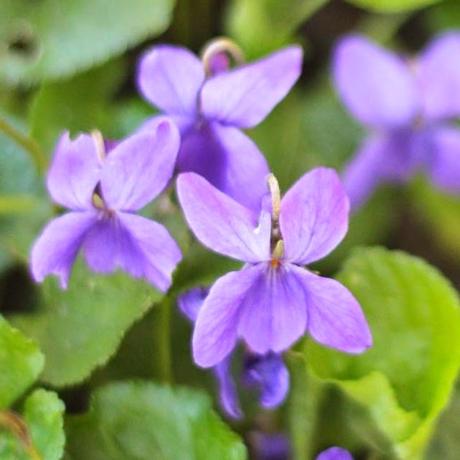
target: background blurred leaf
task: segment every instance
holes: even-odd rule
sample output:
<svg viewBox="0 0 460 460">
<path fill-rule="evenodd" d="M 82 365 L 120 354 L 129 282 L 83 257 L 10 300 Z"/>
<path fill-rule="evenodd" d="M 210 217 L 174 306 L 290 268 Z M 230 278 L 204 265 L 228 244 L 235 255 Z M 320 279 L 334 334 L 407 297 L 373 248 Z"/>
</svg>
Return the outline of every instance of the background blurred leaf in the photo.
<svg viewBox="0 0 460 460">
<path fill-rule="evenodd" d="M 148 310 L 153 304 L 161 299 L 162 295 L 151 286 L 141 281 L 135 280 L 120 272 L 108 276 L 96 275 L 88 270 L 80 260 L 74 268 L 69 288 L 64 291 L 60 289 L 56 280 L 50 277 L 43 284 L 37 312 L 12 316 L 11 321 L 39 343 L 46 357 L 46 364 L 42 377 L 43 381 L 56 386 L 70 385 L 79 382 L 88 377 L 94 368 L 104 364 L 115 352 L 126 330 Z"/>
<path fill-rule="evenodd" d="M 59 0 L 42 0 L 38 2 L 31 2 L 27 0 L 3 0 L 0 4 L 0 47 L 5 50 L 0 56 L 0 77 L 10 83 L 26 83 L 66 77 L 106 61 L 110 58 L 118 55 L 149 37 L 153 37 L 163 32 L 169 24 L 174 4 L 173 0 L 132 0 L 128 2 L 121 0 L 74 0 L 63 3 Z"/>
<path fill-rule="evenodd" d="M 440 29 L 447 29 L 456 28 L 460 26 L 460 12 L 457 0 L 445 0 L 440 3 L 434 6 L 429 10 L 429 14 L 427 16 L 427 21 L 430 26 L 436 31 Z"/>
<path fill-rule="evenodd" d="M 110 99 L 122 80 L 125 72 L 123 62 L 117 60 L 78 75 L 68 80 L 46 84 L 42 86 L 33 102 L 30 114 L 30 126 L 31 134 L 42 146 L 46 152 L 50 154 L 61 132 L 68 130 L 73 134 L 82 131 L 89 131 L 95 129 L 99 129 L 106 135 L 105 128 L 110 125 L 111 114 L 109 108 Z"/>
<path fill-rule="evenodd" d="M 314 454 L 316 442 L 315 435 L 316 435 L 315 428 L 320 416 L 319 410 L 323 397 L 325 384 L 308 372 L 304 355 L 299 353 L 292 352 L 287 355 L 290 375 L 290 386 L 288 418 L 288 424 L 294 457 L 297 460 L 308 460 L 312 458 Z"/>
<path fill-rule="evenodd" d="M 59 460 L 63 454 L 65 441 L 63 416 L 65 408 L 63 403 L 54 392 L 38 389 L 31 394 L 26 400 L 24 406 L 24 418 L 29 428 L 34 445 L 42 456 L 43 460 Z"/>
<path fill-rule="evenodd" d="M 141 381 L 132 383 L 115 383 L 97 390 L 93 398 L 91 411 L 87 415 L 70 417 L 67 421 L 68 444 L 67 449 L 69 459 L 101 460 L 109 458 L 113 460 L 137 460 L 142 459 L 175 460 L 203 460 L 207 459 L 242 460 L 246 458 L 246 451 L 242 442 L 226 426 L 212 410 L 210 399 L 202 392 L 185 388 L 172 389 Z"/>
<path fill-rule="evenodd" d="M 25 400 L 23 414 L 20 416 L 16 415 L 27 431 L 26 434 L 32 447 L 38 454 L 42 460 L 59 460 L 63 454 L 65 440 L 63 414 L 65 409 L 64 405 L 55 393 L 41 389 L 38 389 Z M 7 460 L 31 460 L 31 454 L 26 450 L 24 440 L 15 435 L 10 431 L 3 429 L 0 433 L 0 458 Z"/>
<path fill-rule="evenodd" d="M 411 184 L 410 191 L 411 202 L 416 211 L 417 218 L 421 225 L 425 226 L 430 236 L 437 247 L 444 255 L 452 260 L 457 262 L 460 256 L 460 198 L 451 195 L 447 195 L 433 187 L 425 178 L 419 178 Z"/>
<path fill-rule="evenodd" d="M 420 8 L 425 7 L 429 5 L 441 2 L 443 0 L 348 0 L 349 2 L 361 7 L 382 12 L 398 12 Z"/>
<path fill-rule="evenodd" d="M 393 459 L 391 444 L 377 427 L 365 407 L 348 397 L 335 386 L 319 379 L 309 371 L 305 354 L 293 350 L 287 354 L 290 371 L 291 380 L 287 420 L 292 446 L 294 460 L 310 460 L 315 457 L 315 453 L 320 452 L 332 445 L 338 445 L 358 454 L 356 458 L 387 460 Z"/>
<path fill-rule="evenodd" d="M 257 57 L 274 50 L 292 41 L 295 30 L 322 6 L 326 4 L 327 0 L 285 0 L 281 2 L 277 0 L 233 0 L 227 16 L 227 29 L 229 34 L 244 50 L 248 57 Z"/>
<path fill-rule="evenodd" d="M 458 384 L 456 390 L 449 406 L 441 417 L 436 430 L 429 450 L 427 456 L 428 460 L 457 460 L 460 450 L 460 439 L 459 435 L 460 431 L 460 389 Z"/>
<path fill-rule="evenodd" d="M 22 259 L 28 252 L 30 244 L 36 233 L 50 212 L 51 208 L 44 196 L 43 185 L 31 156 L 4 134 L 0 132 L 0 206 L 3 202 L 4 206 L 0 216 L 0 270 L 16 259 Z M 3 113 L 0 115 L 9 121 L 17 130 L 24 131 L 25 127 L 22 121 Z"/>
<path fill-rule="evenodd" d="M 116 105 L 114 104 L 110 109 L 110 126 L 107 126 L 107 135 L 113 138 L 118 139 L 125 137 L 133 133 L 142 123 L 155 114 L 155 109 L 144 100 L 137 97 L 134 97 L 126 100 L 120 101 Z"/>
<path fill-rule="evenodd" d="M 44 365 L 44 358 L 38 347 L 33 341 L 26 337 L 19 331 L 10 326 L 6 320 L 0 316 L 0 369 L 3 369 L 0 373 L 0 408 L 6 408 L 11 404 L 35 381 L 42 370 Z"/>
<path fill-rule="evenodd" d="M 192 240 L 190 246 L 174 277 L 174 283 L 172 289 L 175 294 L 196 286 L 207 286 L 213 283 L 221 276 L 229 271 L 241 268 L 241 263 L 212 252 L 202 246 L 197 240 Z"/>
<path fill-rule="evenodd" d="M 362 305 L 374 335 L 374 346 L 365 354 L 358 356 L 348 356 L 309 342 L 306 348 L 306 358 L 315 374 L 324 379 L 335 382 L 351 396 L 369 409 L 372 419 L 393 443 L 395 451 L 401 459 L 415 460 L 422 457 L 438 416 L 448 402 L 460 364 L 460 312 L 457 294 L 440 273 L 423 261 L 400 252 L 393 252 L 378 248 L 357 250 L 338 277 L 355 295 Z"/>
</svg>

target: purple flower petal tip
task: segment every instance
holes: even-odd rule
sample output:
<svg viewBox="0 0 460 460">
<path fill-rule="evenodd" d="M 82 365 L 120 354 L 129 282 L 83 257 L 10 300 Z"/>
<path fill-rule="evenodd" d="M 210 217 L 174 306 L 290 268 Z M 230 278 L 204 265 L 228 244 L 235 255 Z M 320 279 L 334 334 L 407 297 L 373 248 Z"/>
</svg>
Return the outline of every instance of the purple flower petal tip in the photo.
<svg viewBox="0 0 460 460">
<path fill-rule="evenodd" d="M 198 288 L 193 288 L 180 295 L 178 299 L 178 305 L 180 310 L 190 321 L 195 322 L 199 312 L 209 292 L 209 288 L 197 287 Z"/>
<path fill-rule="evenodd" d="M 262 121 L 271 111 L 287 94 L 300 76 L 303 56 L 302 49 L 298 46 L 290 46 L 252 63 L 235 68 L 227 72 L 220 73 L 208 79 L 203 86 L 201 93 L 201 105 L 203 113 L 207 118 L 219 121 L 223 123 L 245 128 L 253 127 Z"/>
<path fill-rule="evenodd" d="M 319 454 L 316 458 L 316 460 L 353 460 L 353 458 L 349 451 L 345 449 L 338 447 L 332 447 L 328 449 Z"/>
<path fill-rule="evenodd" d="M 416 114 L 419 107 L 415 81 L 406 63 L 398 56 L 384 49 L 362 36 L 352 35 L 341 40 L 336 47 L 333 60 L 333 73 L 336 87 L 341 98 L 352 114 L 364 124 L 380 127 L 396 127 L 406 125 L 412 121 Z"/>
<path fill-rule="evenodd" d="M 231 373 L 231 356 L 222 361 L 213 368 L 213 372 L 219 384 L 219 401 L 222 408 L 229 417 L 235 420 L 240 420 L 243 416 L 239 401 L 237 387 Z"/>
<path fill-rule="evenodd" d="M 258 387 L 260 391 L 260 403 L 262 407 L 269 409 L 273 409 L 282 404 L 288 394 L 290 381 L 289 373 L 281 356 L 274 353 L 269 353 L 266 355 L 257 355 L 249 354 L 245 359 L 243 381 L 248 387 Z"/>
<path fill-rule="evenodd" d="M 168 114 L 192 116 L 196 114 L 198 93 L 203 83 L 205 76 L 203 67 L 199 59 L 192 53 L 186 49 L 178 46 L 164 45 L 157 45 L 146 52 L 140 60 L 137 73 L 137 84 L 140 91 L 147 100 Z"/>
</svg>

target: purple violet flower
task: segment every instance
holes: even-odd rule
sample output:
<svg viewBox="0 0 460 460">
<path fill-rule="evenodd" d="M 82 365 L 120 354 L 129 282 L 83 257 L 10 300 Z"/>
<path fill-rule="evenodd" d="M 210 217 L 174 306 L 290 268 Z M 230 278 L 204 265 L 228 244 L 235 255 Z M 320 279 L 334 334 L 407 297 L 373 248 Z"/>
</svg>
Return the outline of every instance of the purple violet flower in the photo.
<svg viewBox="0 0 460 460">
<path fill-rule="evenodd" d="M 240 380 L 243 386 L 256 389 L 259 393 L 259 401 L 261 406 L 267 409 L 273 409 L 277 407 L 284 401 L 289 389 L 289 374 L 281 356 L 271 352 L 264 355 L 259 355 L 245 351 L 243 358 L 244 362 Z M 230 354 L 212 368 L 219 386 L 219 398 L 221 407 L 229 417 L 239 420 L 242 416 L 236 385 L 231 373 L 232 357 Z M 178 303 L 181 312 L 194 324 L 209 290 L 205 288 L 194 288 L 179 296 Z"/>
<path fill-rule="evenodd" d="M 120 268 L 137 278 L 144 278 L 164 292 L 170 287 L 172 272 L 181 258 L 180 249 L 165 228 L 158 223 L 134 214 L 158 195 L 167 185 L 172 175 L 179 146 L 179 133 L 174 124 L 165 119 L 158 119 L 150 131 L 134 135 L 117 144 L 112 150 L 106 151 L 108 145 L 97 132 L 92 135 L 82 134 L 72 141 L 66 132 L 59 140 L 47 178 L 48 191 L 55 202 L 69 209 L 69 212 L 50 221 L 33 246 L 31 256 L 31 271 L 35 280 L 41 282 L 49 274 L 58 275 L 62 287 L 66 289 L 72 266 L 81 247 L 87 263 L 94 272 L 108 273 Z"/>
<path fill-rule="evenodd" d="M 264 184 L 260 182 L 260 177 L 265 177 L 269 172 L 266 160 L 253 141 L 240 130 L 258 125 L 286 95 L 301 74 L 302 50 L 297 46 L 291 46 L 255 62 L 229 69 L 229 62 L 222 48 L 214 46 L 215 54 L 207 55 L 205 64 L 185 48 L 161 44 L 150 49 L 140 61 L 137 79 L 139 89 L 145 99 L 173 118 L 179 127 L 182 139 L 176 167 L 178 172 L 193 171 L 203 176 L 216 187 L 247 207 L 259 210 L 261 198 L 265 192 Z M 230 40 L 225 40 L 228 48 L 231 44 Z M 149 127 L 150 121 L 143 126 Z"/>
<path fill-rule="evenodd" d="M 335 171 L 324 168 L 317 168 L 301 177 L 281 200 L 275 176 L 269 176 L 271 201 L 265 197 L 261 212 L 257 214 L 216 189 L 204 178 L 194 173 L 182 173 L 177 180 L 178 197 L 188 224 L 200 242 L 208 248 L 226 256 L 246 262 L 241 270 L 228 273 L 215 282 L 198 313 L 193 336 L 193 353 L 195 362 L 202 367 L 214 367 L 229 355 L 240 338 L 244 340 L 250 351 L 262 355 L 272 352 L 279 353 L 287 349 L 307 331 L 319 343 L 350 353 L 360 353 L 371 346 L 372 340 L 368 326 L 359 304 L 350 292 L 337 281 L 319 276 L 303 268 L 307 264 L 323 258 L 337 246 L 346 233 L 348 225 L 349 202 L 344 189 Z"/>
<path fill-rule="evenodd" d="M 335 52 L 333 70 L 336 88 L 344 103 L 355 118 L 372 130 L 370 136 L 364 140 L 355 157 L 344 172 L 344 183 L 350 197 L 352 207 L 359 207 L 381 182 L 403 183 L 419 170 L 426 170 L 432 182 L 439 188 L 450 193 L 460 193 L 460 131 L 451 123 L 452 119 L 460 115 L 460 67 L 455 58 L 460 52 L 460 33 L 450 32 L 437 38 L 415 59 L 404 59 L 380 47 L 361 36 L 349 36 L 340 41 Z"/>
<path fill-rule="evenodd" d="M 319 454 L 316 458 L 316 460 L 353 460 L 353 458 L 351 454 L 346 450 L 342 448 L 336 447 L 332 447 L 328 449 Z"/>
</svg>

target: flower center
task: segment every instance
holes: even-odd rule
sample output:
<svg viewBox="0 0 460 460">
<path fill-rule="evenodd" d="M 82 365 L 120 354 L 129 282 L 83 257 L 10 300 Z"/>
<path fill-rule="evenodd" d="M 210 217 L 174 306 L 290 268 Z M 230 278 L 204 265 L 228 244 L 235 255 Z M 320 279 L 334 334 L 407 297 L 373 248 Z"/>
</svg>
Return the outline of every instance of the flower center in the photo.
<svg viewBox="0 0 460 460">
<path fill-rule="evenodd" d="M 282 259 L 284 255 L 284 241 L 281 239 L 279 239 L 276 244 L 272 252 L 272 254 L 270 262 L 271 267 L 276 269 L 280 267 Z"/>
<path fill-rule="evenodd" d="M 279 268 L 284 255 L 284 242 L 281 236 L 279 221 L 281 198 L 279 186 L 277 179 L 273 174 L 269 174 L 267 181 L 271 196 L 272 207 L 271 248 L 272 252 L 270 264 L 272 268 Z"/>
<path fill-rule="evenodd" d="M 100 185 L 98 184 L 95 189 L 92 196 L 92 204 L 96 210 L 98 210 L 101 216 L 105 218 L 109 218 L 114 217 L 115 213 L 112 209 L 108 208 L 102 196 L 100 189 Z"/>
</svg>

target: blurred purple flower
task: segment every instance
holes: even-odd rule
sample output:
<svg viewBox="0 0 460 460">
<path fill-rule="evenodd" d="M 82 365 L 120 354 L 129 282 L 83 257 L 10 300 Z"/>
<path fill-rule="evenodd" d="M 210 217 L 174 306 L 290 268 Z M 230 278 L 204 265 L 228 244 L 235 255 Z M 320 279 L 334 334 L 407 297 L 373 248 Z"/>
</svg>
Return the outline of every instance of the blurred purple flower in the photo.
<svg viewBox="0 0 460 460">
<path fill-rule="evenodd" d="M 268 175 L 268 167 L 265 159 L 252 140 L 243 133 L 239 128 L 250 128 L 258 125 L 286 95 L 299 77 L 301 71 L 302 53 L 300 46 L 291 46 L 253 63 L 228 70 L 229 62 L 221 51 L 210 61 L 209 69 L 214 75 L 206 75 L 203 63 L 187 49 L 175 46 L 161 45 L 152 47 L 141 59 L 137 76 L 138 86 L 144 98 L 174 119 L 179 127 L 182 139 L 176 167 L 178 172 L 193 171 L 203 176 L 213 185 L 247 207 L 259 210 L 261 198 L 265 191 L 260 179 Z M 152 121 L 148 121 L 142 128 L 148 129 Z"/>
<path fill-rule="evenodd" d="M 307 331 L 317 342 L 350 353 L 359 353 L 371 346 L 372 338 L 366 321 L 358 303 L 349 291 L 337 281 L 319 276 L 301 267 L 322 258 L 336 247 L 346 234 L 348 223 L 349 202 L 340 180 L 334 170 L 318 168 L 302 176 L 280 201 L 276 180 L 271 176 L 269 180 L 272 198 L 270 206 L 266 195 L 262 209 L 258 215 L 218 190 L 202 177 L 193 173 L 182 173 L 177 180 L 178 196 L 187 221 L 195 236 L 208 248 L 229 257 L 246 262 L 241 270 L 228 273 L 216 281 L 198 313 L 193 339 L 194 362 L 203 367 L 213 367 L 229 355 L 239 338 L 243 338 L 251 352 L 264 355 L 270 352 L 279 353 L 288 348 Z"/>
<path fill-rule="evenodd" d="M 450 120 L 460 115 L 460 67 L 456 58 L 460 53 L 460 33 L 450 32 L 437 38 L 414 60 L 404 59 L 359 36 L 349 36 L 340 41 L 335 51 L 333 70 L 337 90 L 344 103 L 357 120 L 370 128 L 372 132 L 364 141 L 355 157 L 345 170 L 344 181 L 353 208 L 360 206 L 381 182 L 405 182 L 418 170 L 425 170 L 434 184 L 448 193 L 460 193 L 460 132 Z"/>
<path fill-rule="evenodd" d="M 353 458 L 350 453 L 346 450 L 342 448 L 336 447 L 332 447 L 328 449 L 319 454 L 316 458 L 316 460 L 353 460 Z"/>
<path fill-rule="evenodd" d="M 253 435 L 255 456 L 256 460 L 288 460 L 291 456 L 291 446 L 288 437 L 281 433 L 275 433 L 269 434 L 260 432 Z"/>
<path fill-rule="evenodd" d="M 286 436 L 280 433 L 273 434 L 257 433 L 255 440 L 255 448 L 257 460 L 289 460 L 291 453 L 291 448 L 289 440 Z M 347 450 L 337 447 L 331 447 L 317 455 L 316 460 L 353 460 L 353 458 Z"/>
<path fill-rule="evenodd" d="M 261 406 L 268 409 L 272 409 L 278 406 L 284 401 L 289 389 L 289 373 L 280 355 L 273 353 L 262 355 L 245 352 L 241 379 L 241 383 L 246 387 L 255 389 L 260 393 L 259 401 Z M 219 385 L 219 397 L 221 406 L 228 416 L 239 420 L 242 416 L 236 385 L 231 372 L 232 358 L 230 354 L 222 361 L 214 366 L 213 371 Z M 194 288 L 181 295 L 178 300 L 179 309 L 194 323 L 210 289 L 200 288 Z"/>
<path fill-rule="evenodd" d="M 153 221 L 134 214 L 158 195 L 165 187 L 172 176 L 179 145 L 179 134 L 174 124 L 166 119 L 158 120 L 152 131 L 136 134 L 117 144 L 112 150 L 106 151 L 109 146 L 100 135 L 81 134 L 75 140 L 71 140 L 68 133 L 63 134 L 58 143 L 47 179 L 48 191 L 55 202 L 72 211 L 52 220 L 45 228 L 32 248 L 31 259 L 31 271 L 35 280 L 41 282 L 49 274 L 58 275 L 62 289 L 66 288 L 73 264 L 81 247 L 88 265 L 96 272 L 107 273 L 120 268 L 137 278 L 144 278 L 165 292 L 171 284 L 171 274 L 181 257 L 180 249 L 163 226 Z"/>
</svg>

